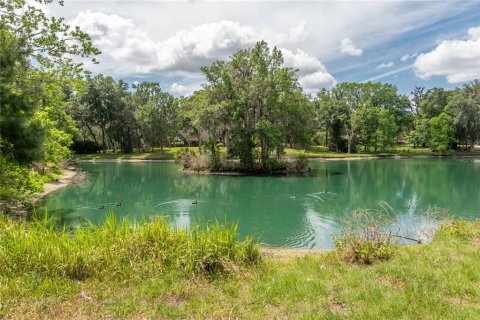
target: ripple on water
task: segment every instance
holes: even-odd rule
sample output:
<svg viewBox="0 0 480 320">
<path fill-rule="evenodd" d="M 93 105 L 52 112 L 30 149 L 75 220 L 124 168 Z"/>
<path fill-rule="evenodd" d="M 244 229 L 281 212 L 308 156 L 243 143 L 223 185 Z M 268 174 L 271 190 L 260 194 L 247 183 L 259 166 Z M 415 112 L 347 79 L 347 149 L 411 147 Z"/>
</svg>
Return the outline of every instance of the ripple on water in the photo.
<svg viewBox="0 0 480 320">
<path fill-rule="evenodd" d="M 338 227 L 337 223 L 329 217 L 321 215 L 312 209 L 307 209 L 303 221 L 304 225 L 303 229 L 297 230 L 294 235 L 286 239 L 285 245 L 291 247 L 304 247 L 312 249 L 313 248 L 331 248 L 333 245 L 331 230 L 336 230 Z"/>
</svg>

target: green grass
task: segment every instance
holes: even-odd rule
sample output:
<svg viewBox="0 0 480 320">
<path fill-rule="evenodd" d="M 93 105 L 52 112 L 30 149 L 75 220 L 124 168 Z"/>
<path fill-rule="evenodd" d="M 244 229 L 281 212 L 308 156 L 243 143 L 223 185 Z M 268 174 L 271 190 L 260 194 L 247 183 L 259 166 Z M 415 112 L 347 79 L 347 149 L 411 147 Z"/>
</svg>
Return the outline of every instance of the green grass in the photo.
<svg viewBox="0 0 480 320">
<path fill-rule="evenodd" d="M 218 225 L 208 231 L 204 229 L 196 231 L 202 240 L 186 233 L 170 231 L 160 221 L 131 229 L 132 225 L 114 224 L 112 218 L 102 227 L 86 230 L 73 236 L 64 232 L 55 232 L 42 224 L 25 225 L 7 221 L 0 224 L 0 318 L 25 319 L 107 318 L 134 319 L 152 318 L 157 319 L 363 319 L 477 319 L 480 312 L 480 222 L 473 223 L 457 221 L 443 227 L 431 243 L 423 245 L 400 246 L 390 260 L 370 265 L 349 264 L 343 261 L 335 251 L 304 253 L 286 251 L 271 258 L 266 252 L 261 263 L 252 265 L 248 252 L 255 252 L 251 243 L 233 242 L 235 229 L 224 232 Z M 206 272 L 198 262 L 207 252 L 214 253 L 215 261 L 222 261 L 219 274 Z M 88 273 L 80 278 L 71 268 L 81 261 Z M 186 247 L 204 254 L 185 255 Z M 171 257 L 170 265 L 162 262 L 165 256 Z"/>
<path fill-rule="evenodd" d="M 432 152 L 429 148 L 415 148 L 411 145 L 397 145 L 395 150 L 389 153 L 368 153 L 362 152 L 349 154 L 340 152 L 338 153 L 330 151 L 327 147 L 321 146 L 311 146 L 308 150 L 285 148 L 285 155 L 288 157 L 294 157 L 303 154 L 310 158 L 357 158 L 380 157 L 390 157 L 399 156 L 404 157 L 427 156 L 480 156 L 480 152 L 471 153 L 467 151 L 451 151 L 443 153 Z M 173 160 L 175 154 L 184 147 L 169 147 L 160 152 L 159 148 L 143 153 L 139 153 L 125 154 L 120 152 L 115 154 L 111 153 L 103 153 L 80 155 L 75 156 L 76 160 L 133 160 Z M 198 153 L 199 147 L 190 147 L 188 148 Z M 220 151 L 225 155 L 226 151 L 223 146 Z"/>
<path fill-rule="evenodd" d="M 83 154 L 75 155 L 75 160 L 98 160 L 104 159 L 133 160 L 131 159 L 140 160 L 173 160 L 175 153 L 181 149 L 180 147 L 171 147 L 167 148 L 164 148 L 162 152 L 159 148 L 155 148 L 153 151 L 149 151 L 142 153 L 135 153 L 127 154 L 120 152 L 114 154 L 110 152 L 109 153 Z M 189 147 L 196 152 L 198 152 L 199 147 Z"/>
</svg>

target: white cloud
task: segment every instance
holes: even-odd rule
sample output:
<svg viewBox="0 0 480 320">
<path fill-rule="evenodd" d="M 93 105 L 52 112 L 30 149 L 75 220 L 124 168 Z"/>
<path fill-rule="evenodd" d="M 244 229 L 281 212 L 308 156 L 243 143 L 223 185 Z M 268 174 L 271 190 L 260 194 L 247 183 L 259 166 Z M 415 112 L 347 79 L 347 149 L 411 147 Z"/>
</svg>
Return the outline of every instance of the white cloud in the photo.
<svg viewBox="0 0 480 320">
<path fill-rule="evenodd" d="M 395 75 L 404 71 L 408 70 L 412 68 L 412 65 L 408 65 L 410 66 L 407 66 L 392 70 L 384 73 L 367 79 L 361 82 L 377 81 L 375 80 L 377 80 L 385 78 L 390 76 Z"/>
<path fill-rule="evenodd" d="M 158 73 L 179 75 L 185 79 L 200 74 L 200 66 L 209 64 L 218 59 L 226 59 L 235 51 L 253 46 L 260 38 L 261 33 L 252 27 L 243 25 L 233 21 L 224 21 L 203 24 L 179 31 L 162 41 L 154 41 L 132 20 L 124 18 L 118 15 L 87 11 L 79 13 L 72 23 L 79 26 L 92 37 L 94 44 L 104 52 L 100 58 L 102 68 L 119 75 L 131 73 L 146 74 Z M 335 83 L 335 79 L 318 59 L 299 49 L 295 51 L 283 48 L 285 65 L 299 70 L 299 81 L 305 86 L 305 91 L 316 91 L 325 87 L 332 87 Z M 272 35 L 282 42 L 292 42 L 296 39 L 300 39 L 306 32 L 306 24 L 303 20 L 286 34 L 280 34 Z M 181 84 L 176 81 L 169 87 L 172 92 L 178 94 L 188 94 L 200 87 L 198 83 L 192 86 Z"/>
<path fill-rule="evenodd" d="M 292 28 L 289 32 L 289 39 L 292 41 L 304 40 L 307 34 L 307 22 L 305 21 L 301 21 L 296 27 Z"/>
<path fill-rule="evenodd" d="M 321 62 L 316 58 L 299 49 L 294 52 L 285 48 L 279 48 L 282 52 L 284 59 L 284 64 L 289 67 L 299 70 L 299 74 L 302 74 L 314 72 L 319 69 L 325 69 Z"/>
<path fill-rule="evenodd" d="M 303 42 L 307 38 L 309 34 L 307 26 L 307 22 L 302 20 L 296 25 L 287 32 L 279 32 L 274 30 L 264 29 L 260 31 L 259 37 L 260 37 L 270 43 L 277 45 L 297 44 Z"/>
<path fill-rule="evenodd" d="M 341 41 L 341 53 L 345 55 L 357 56 L 361 56 L 363 54 L 363 50 L 361 48 L 357 48 L 350 39 L 346 38 Z"/>
<path fill-rule="evenodd" d="M 175 82 L 170 86 L 170 90 L 175 93 L 182 94 L 184 94 L 188 92 L 188 88 L 186 86 L 179 84 Z"/>
<path fill-rule="evenodd" d="M 468 30 L 468 33 L 471 39 L 474 40 L 479 40 L 480 38 L 480 27 L 473 27 Z"/>
<path fill-rule="evenodd" d="M 380 69 L 393 67 L 394 66 L 394 62 L 392 61 L 391 61 L 387 63 L 383 63 L 377 66 L 376 69 Z"/>
<path fill-rule="evenodd" d="M 400 59 L 401 62 L 404 62 L 417 56 L 419 54 L 415 52 L 416 53 L 411 54 L 407 54 L 402 56 Z"/>
<path fill-rule="evenodd" d="M 285 66 L 293 68 L 298 70 L 299 79 L 298 80 L 305 93 L 315 93 L 323 88 L 332 88 L 336 83 L 335 78 L 329 73 L 324 65 L 316 58 L 299 49 L 294 52 L 284 48 L 280 49 L 283 53 Z"/>
<path fill-rule="evenodd" d="M 81 27 L 81 29 L 89 34 L 94 44 L 103 52 L 99 59 L 101 63 L 98 67 L 88 66 L 117 74 L 128 73 L 142 73 L 150 66 L 155 64 L 156 45 L 142 29 L 136 26 L 132 20 L 124 18 L 115 14 L 108 14 L 88 10 L 80 12 L 70 23 Z"/>
<path fill-rule="evenodd" d="M 220 22 L 204 24 L 180 31 L 173 36 L 164 41 L 159 43 L 157 47 L 157 69 L 162 70 L 179 70 L 191 72 L 196 72 L 201 65 L 210 64 L 213 60 L 227 57 L 234 51 L 248 47 L 254 44 L 257 40 L 257 32 L 252 27 L 240 25 L 238 22 L 228 21 L 222 21 Z"/>
<path fill-rule="evenodd" d="M 464 40 L 445 40 L 440 42 L 435 49 L 429 52 L 420 54 L 416 59 L 414 63 L 414 69 L 417 76 L 423 79 L 428 79 L 433 76 L 445 76 L 449 83 L 458 83 L 472 80 L 480 78 L 480 27 L 475 28 L 470 28 L 468 31 L 469 38 Z"/>
<path fill-rule="evenodd" d="M 312 73 L 299 78 L 299 82 L 302 87 L 304 92 L 308 94 L 312 94 L 318 92 L 320 88 L 325 88 L 329 89 L 336 85 L 336 81 L 334 77 L 328 72 L 318 71 L 319 72 Z"/>
</svg>

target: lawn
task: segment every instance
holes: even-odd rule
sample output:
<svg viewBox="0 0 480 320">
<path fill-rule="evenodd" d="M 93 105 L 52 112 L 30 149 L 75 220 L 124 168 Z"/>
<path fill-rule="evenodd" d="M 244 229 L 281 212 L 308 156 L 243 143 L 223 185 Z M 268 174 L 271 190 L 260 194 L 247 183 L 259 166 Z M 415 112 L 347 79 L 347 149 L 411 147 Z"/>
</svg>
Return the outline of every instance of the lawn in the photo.
<svg viewBox="0 0 480 320">
<path fill-rule="evenodd" d="M 0 271 L 0 319 L 97 319 L 101 318 L 130 319 L 361 319 L 478 319 L 480 306 L 480 224 L 457 221 L 443 227 L 430 244 L 401 246 L 390 260 L 369 265 L 348 264 L 334 251 L 325 252 L 296 250 L 273 255 L 271 249 L 263 252 L 261 262 L 255 265 L 231 264 L 229 273 L 208 274 L 167 267 L 149 260 L 140 265 L 136 259 L 116 259 L 120 268 L 108 267 L 117 271 L 105 273 L 100 270 L 87 277 L 78 278 L 45 272 L 44 266 L 31 264 L 31 269 L 11 273 L 4 268 Z M 112 250 L 118 250 L 130 242 L 128 232 L 111 240 Z M 52 253 L 68 249 L 51 247 Z M 0 251 L 3 259 L 12 255 L 7 252 Z M 5 240 L 0 239 L 0 250 L 4 250 Z M 29 250 L 23 252 L 10 248 L 18 254 L 27 254 Z M 2 235 L 10 232 L 3 226 Z M 38 254 L 46 252 L 40 249 Z"/>
<path fill-rule="evenodd" d="M 332 152 L 327 147 L 321 146 L 314 146 L 310 147 L 306 150 L 299 149 L 285 148 L 285 155 L 288 157 L 294 157 L 303 154 L 310 158 L 357 158 L 380 157 L 392 157 L 397 156 L 404 157 L 427 156 L 480 156 L 480 152 L 471 153 L 467 151 L 451 151 L 443 153 L 437 153 L 433 152 L 428 148 L 415 148 L 411 145 L 399 145 L 390 153 L 368 153 L 362 152 L 349 154 L 340 152 Z M 153 151 L 149 151 L 142 153 L 135 153 L 127 154 L 120 152 L 115 154 L 111 152 L 92 154 L 83 154 L 75 155 L 73 159 L 82 161 L 89 160 L 150 160 L 173 160 L 175 155 L 182 147 L 169 147 L 162 150 L 156 147 Z M 188 147 L 198 153 L 199 147 Z M 220 150 L 224 155 L 227 151 L 223 146 Z"/>
</svg>

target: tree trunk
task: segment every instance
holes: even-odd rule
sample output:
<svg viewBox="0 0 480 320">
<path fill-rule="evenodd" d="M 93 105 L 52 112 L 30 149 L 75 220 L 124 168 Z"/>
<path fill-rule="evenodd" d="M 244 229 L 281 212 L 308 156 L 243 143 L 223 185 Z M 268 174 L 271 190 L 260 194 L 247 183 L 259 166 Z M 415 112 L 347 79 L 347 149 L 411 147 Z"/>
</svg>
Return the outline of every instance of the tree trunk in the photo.
<svg viewBox="0 0 480 320">
<path fill-rule="evenodd" d="M 94 140 L 95 143 L 98 148 L 98 142 L 94 133 L 90 126 L 89 126 L 87 122 L 84 122 L 84 123 L 91 135 Z"/>
<path fill-rule="evenodd" d="M 102 133 L 102 144 L 103 142 L 102 150 L 103 148 L 103 153 L 106 153 L 106 147 L 105 132 L 105 127 L 103 126 L 101 127 Z"/>
</svg>

